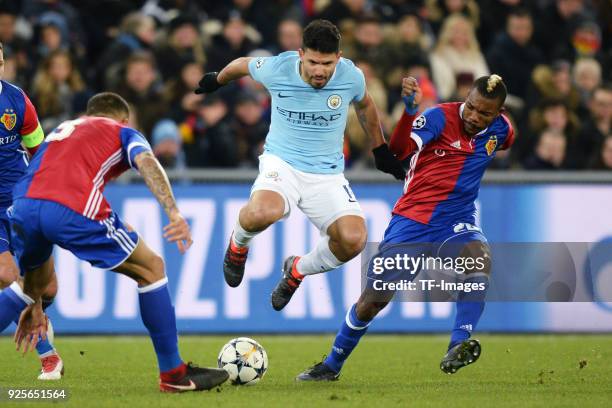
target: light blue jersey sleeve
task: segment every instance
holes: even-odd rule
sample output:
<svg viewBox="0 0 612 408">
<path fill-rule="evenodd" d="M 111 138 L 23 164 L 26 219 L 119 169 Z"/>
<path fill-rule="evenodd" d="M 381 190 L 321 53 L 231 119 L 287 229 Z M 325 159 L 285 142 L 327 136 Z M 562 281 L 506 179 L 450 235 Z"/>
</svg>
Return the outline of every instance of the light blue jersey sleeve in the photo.
<svg viewBox="0 0 612 408">
<path fill-rule="evenodd" d="M 438 107 L 433 107 L 426 110 L 414 120 L 412 127 L 412 132 L 411 136 L 418 146 L 420 151 L 425 145 L 439 137 L 443 130 L 445 125 L 445 117 L 443 111 Z"/>
<path fill-rule="evenodd" d="M 282 62 L 283 53 L 278 56 L 266 57 L 260 57 L 252 58 L 249 62 L 248 67 L 250 74 L 253 79 L 267 87 L 270 83 L 270 79 L 274 77 L 275 72 L 277 71 L 279 62 Z"/>
<path fill-rule="evenodd" d="M 134 129 L 127 127 L 122 128 L 120 133 L 124 156 L 127 158 L 129 165 L 133 168 L 137 168 L 134 162 L 134 158 L 140 153 L 146 151 L 150 151 L 152 150 L 149 144 L 142 134 Z"/>
<path fill-rule="evenodd" d="M 361 69 L 355 66 L 354 71 L 355 80 L 354 78 L 356 86 L 355 87 L 356 94 L 352 101 L 356 103 L 362 101 L 365 96 L 366 92 L 366 84 L 364 75 Z"/>
</svg>

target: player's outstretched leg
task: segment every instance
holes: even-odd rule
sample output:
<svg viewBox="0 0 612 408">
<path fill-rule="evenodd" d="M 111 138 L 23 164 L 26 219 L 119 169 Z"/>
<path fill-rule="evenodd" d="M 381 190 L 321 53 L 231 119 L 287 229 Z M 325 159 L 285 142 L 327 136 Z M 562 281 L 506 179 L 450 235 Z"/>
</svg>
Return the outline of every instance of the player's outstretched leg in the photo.
<svg viewBox="0 0 612 408">
<path fill-rule="evenodd" d="M 238 287 L 243 279 L 250 241 L 258 234 L 264 230 L 270 225 L 282 218 L 285 212 L 285 199 L 278 193 L 273 191 L 263 190 L 259 190 L 254 192 L 246 206 L 241 209 L 240 213 L 233 232 L 224 257 L 223 268 L 225 281 L 231 287 Z"/>
<path fill-rule="evenodd" d="M 213 368 L 200 368 L 190 363 L 185 365 L 179 354 L 175 312 L 170 298 L 165 275 L 165 267 L 163 259 L 149 249 L 143 241 L 139 240 L 137 247 L 125 262 L 113 270 L 131 277 L 138 282 L 138 288 L 141 317 L 145 326 L 148 330 L 156 353 L 160 372 L 159 390 L 166 392 L 177 392 L 207 390 L 215 387 L 226 381 L 229 376 L 225 370 Z"/>
<path fill-rule="evenodd" d="M 0 255 L 0 286 L 5 288 L 0 294 L 0 333 L 13 321 L 18 324 L 21 313 L 25 308 L 31 299 L 24 294 L 20 285 L 21 278 L 19 276 L 18 269 L 9 251 L 3 251 Z M 36 348 L 38 354 L 41 361 L 41 372 L 37 379 L 44 380 L 60 380 L 64 372 L 63 361 L 53 346 L 53 336 L 48 334 L 46 339 L 39 338 Z M 53 272 L 53 279 L 51 283 L 47 288 L 45 294 L 46 298 L 43 299 L 43 311 L 52 303 L 57 290 L 55 275 Z M 48 333 L 53 331 L 50 320 L 49 325 Z"/>
<path fill-rule="evenodd" d="M 466 271 L 464 277 L 464 282 L 471 286 L 484 288 L 480 290 L 474 290 L 470 292 L 460 292 L 456 304 L 456 317 L 447 352 L 440 363 L 441 370 L 451 375 L 461 368 L 477 361 L 481 354 L 482 349 L 479 341 L 470 337 L 475 328 L 484 310 L 486 293 L 489 285 L 489 277 L 491 265 L 490 249 L 486 242 L 478 241 L 466 242 L 461 254 L 462 257 L 484 260 L 484 268 Z"/>
<path fill-rule="evenodd" d="M 334 381 L 338 379 L 343 365 L 346 360 L 357 345 L 363 335 L 366 333 L 370 323 L 377 314 L 386 306 L 393 296 L 393 292 L 374 292 L 367 288 L 361 295 L 357 303 L 353 305 L 347 314 L 345 320 L 335 338 L 330 354 L 322 361 L 307 369 L 296 377 L 296 381 Z"/>
<path fill-rule="evenodd" d="M 337 268 L 357 256 L 364 248 L 367 234 L 364 220 L 361 216 L 347 215 L 339 218 L 328 227 L 327 234 L 317 244 L 316 248 L 302 257 L 296 256 L 291 256 L 286 259 L 283 264 L 281 279 L 272 293 L 271 300 L 273 308 L 278 311 L 282 310 L 289 302 L 291 298 L 306 276 L 326 272 Z"/>
</svg>

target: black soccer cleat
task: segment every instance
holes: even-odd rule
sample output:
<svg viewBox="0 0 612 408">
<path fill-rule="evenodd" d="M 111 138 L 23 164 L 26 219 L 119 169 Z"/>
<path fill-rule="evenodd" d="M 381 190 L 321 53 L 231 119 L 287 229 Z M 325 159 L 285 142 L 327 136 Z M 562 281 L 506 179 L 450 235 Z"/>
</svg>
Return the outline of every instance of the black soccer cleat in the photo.
<svg viewBox="0 0 612 408">
<path fill-rule="evenodd" d="M 480 342 L 476 339 L 468 339 L 452 347 L 445 355 L 440 364 L 440 369 L 447 374 L 454 374 L 461 368 L 477 361 L 481 354 L 481 347 Z"/>
<path fill-rule="evenodd" d="M 232 237 L 230 238 L 230 242 L 226 251 L 223 264 L 224 277 L 227 284 L 231 287 L 235 287 L 239 286 L 244 276 L 245 268 L 248 252 L 248 247 L 241 248 L 234 245 Z"/>
<path fill-rule="evenodd" d="M 201 368 L 189 362 L 186 366 L 186 373 L 180 378 L 165 381 L 160 379 L 159 387 L 161 392 L 176 392 L 199 391 L 212 389 L 228 380 L 229 376 L 228 372 L 224 369 L 210 368 Z"/>
<path fill-rule="evenodd" d="M 323 362 L 320 362 L 311 367 L 310 367 L 296 377 L 296 381 L 337 381 L 340 374 L 334 371 Z"/>
<path fill-rule="evenodd" d="M 302 278 L 296 278 L 294 274 L 298 274 L 295 266 L 300 258 L 299 256 L 290 256 L 284 261 L 282 270 L 283 276 L 271 294 L 271 301 L 273 308 L 277 311 L 282 310 L 289 302 L 295 292 L 302 282 Z"/>
</svg>

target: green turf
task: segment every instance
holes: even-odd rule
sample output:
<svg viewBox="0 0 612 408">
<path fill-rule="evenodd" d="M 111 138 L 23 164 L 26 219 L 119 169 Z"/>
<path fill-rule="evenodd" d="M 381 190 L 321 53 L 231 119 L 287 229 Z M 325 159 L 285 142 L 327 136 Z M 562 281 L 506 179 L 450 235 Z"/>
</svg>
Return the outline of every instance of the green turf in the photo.
<svg viewBox="0 0 612 408">
<path fill-rule="evenodd" d="M 72 395 L 65 406 L 94 407 L 128 406 L 227 407 L 355 407 L 360 406 L 386 408 L 392 406 L 495 407 L 556 406 L 610 406 L 612 399 L 612 336 L 594 335 L 480 336 L 483 346 L 483 357 L 475 364 L 451 376 L 440 372 L 438 365 L 447 341 L 447 336 L 419 335 L 367 335 L 345 367 L 341 380 L 335 383 L 295 384 L 294 376 L 327 353 L 332 335 L 320 336 L 254 336 L 268 351 L 270 366 L 268 373 L 261 383 L 252 387 L 223 386 L 217 391 L 171 395 L 158 393 L 156 383 L 156 365 L 151 345 L 146 337 L 60 337 L 56 342 L 66 364 L 66 375 L 61 382 L 42 385 L 67 387 Z M 35 379 L 39 363 L 33 355 L 22 357 L 14 351 L 10 338 L 4 337 L 0 339 L 0 387 L 42 387 Z M 230 336 L 182 337 L 180 344 L 183 357 L 203 365 L 214 364 L 220 347 Z M 19 403 L 19 407 L 47 405 Z M 9 406 L 5 401 L 0 401 L 0 406 Z"/>
</svg>

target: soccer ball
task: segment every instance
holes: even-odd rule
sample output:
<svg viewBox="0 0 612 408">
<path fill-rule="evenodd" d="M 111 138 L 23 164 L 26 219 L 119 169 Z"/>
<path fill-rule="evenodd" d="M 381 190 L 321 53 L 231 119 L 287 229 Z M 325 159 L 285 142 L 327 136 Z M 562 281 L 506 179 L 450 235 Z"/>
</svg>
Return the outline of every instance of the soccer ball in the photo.
<svg viewBox="0 0 612 408">
<path fill-rule="evenodd" d="M 263 347 L 255 340 L 245 337 L 239 337 L 231 340 L 221 348 L 218 358 L 218 367 L 226 370 L 229 374 L 230 381 L 235 385 L 253 385 L 259 382 L 266 372 L 268 367 L 268 359 L 267 354 Z"/>
</svg>

